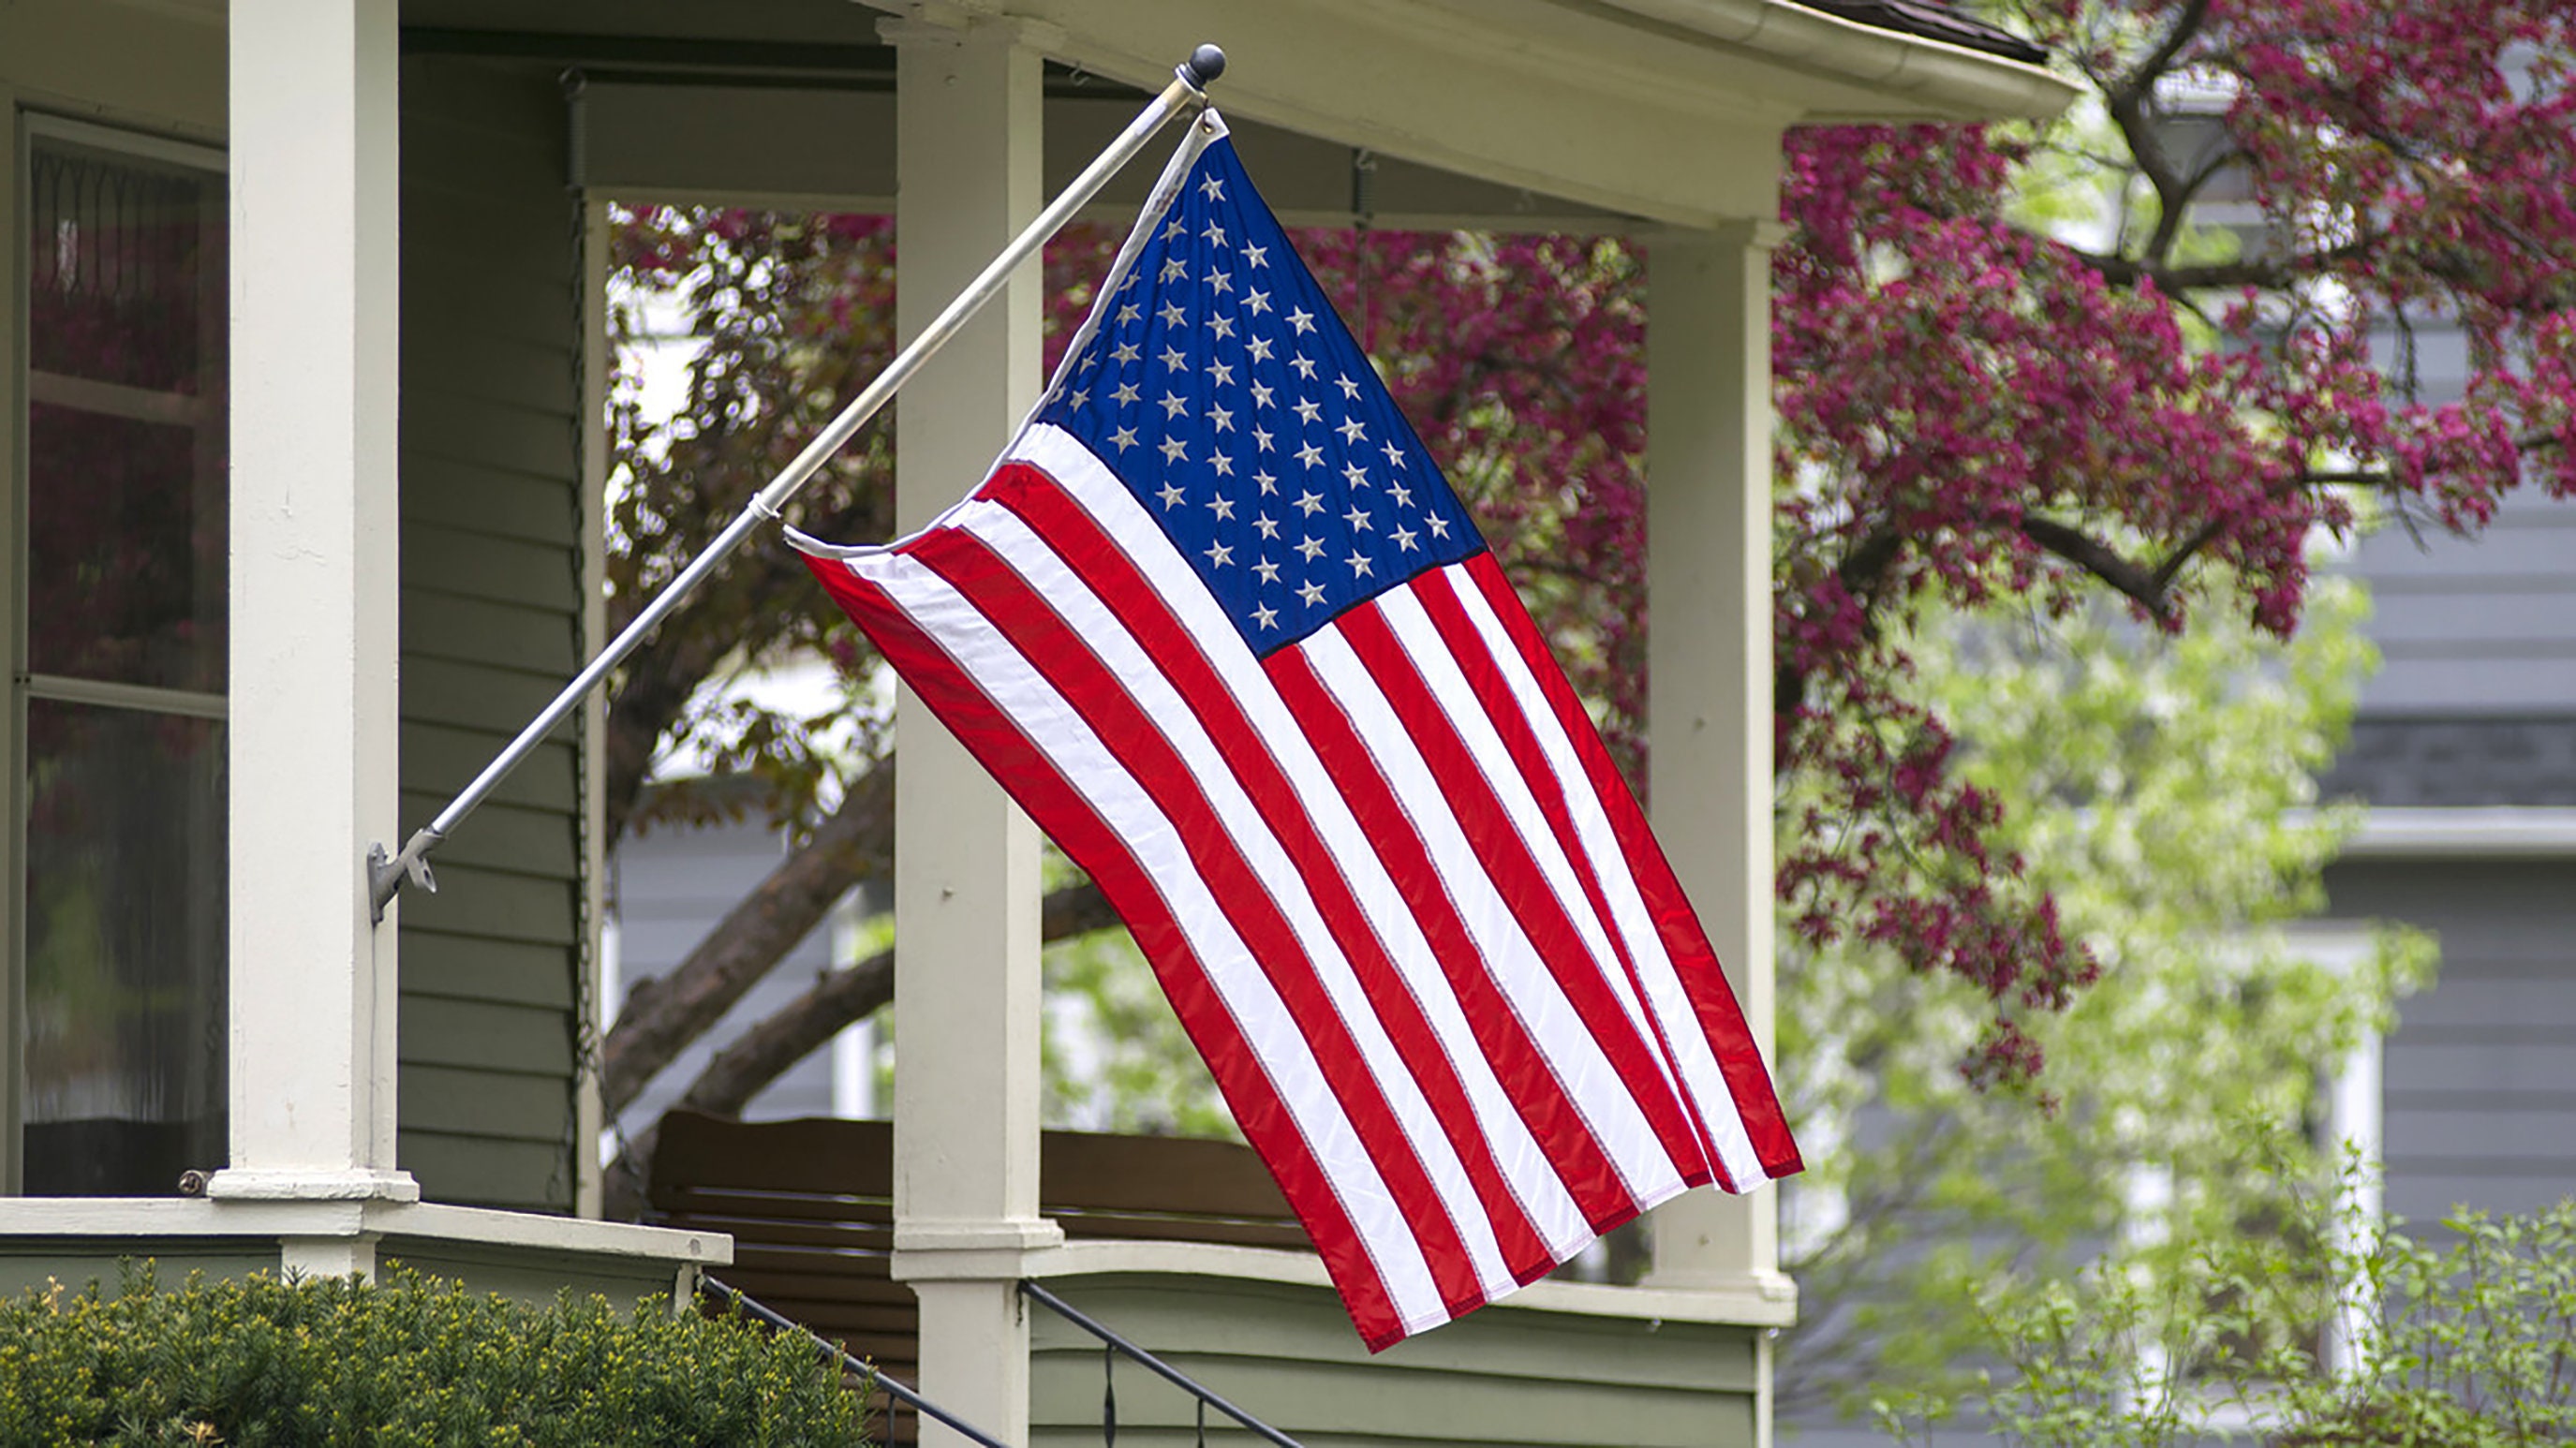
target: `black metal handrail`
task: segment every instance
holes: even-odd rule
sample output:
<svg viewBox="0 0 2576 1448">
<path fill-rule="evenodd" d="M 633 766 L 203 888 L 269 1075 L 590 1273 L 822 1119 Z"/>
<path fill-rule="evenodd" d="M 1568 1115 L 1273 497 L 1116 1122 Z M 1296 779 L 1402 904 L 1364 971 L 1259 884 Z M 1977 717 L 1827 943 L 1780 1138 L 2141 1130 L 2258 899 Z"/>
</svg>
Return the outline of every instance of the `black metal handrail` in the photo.
<svg viewBox="0 0 2576 1448">
<path fill-rule="evenodd" d="M 1006 1444 L 977 1429 L 921 1396 L 918 1392 L 783 1315 L 709 1275 L 700 1274 L 700 1290 L 719 1294 L 766 1324 L 803 1335 L 846 1370 L 855 1371 L 920 1414 L 946 1426 L 983 1448 L 1010 1448 Z"/>
<path fill-rule="evenodd" d="M 1023 1279 L 1018 1283 L 1021 1293 L 1103 1342 L 1108 1353 L 1124 1355 L 1191 1394 L 1199 1403 L 1200 1440 L 1204 1443 L 1205 1413 L 1211 1408 L 1228 1417 L 1253 1434 L 1281 1448 L 1303 1448 L 1296 1440 L 1256 1419 L 1149 1352 L 1075 1308 L 1031 1280 Z M 1114 1383 L 1104 1386 L 1104 1440 L 1115 1447 Z"/>
</svg>

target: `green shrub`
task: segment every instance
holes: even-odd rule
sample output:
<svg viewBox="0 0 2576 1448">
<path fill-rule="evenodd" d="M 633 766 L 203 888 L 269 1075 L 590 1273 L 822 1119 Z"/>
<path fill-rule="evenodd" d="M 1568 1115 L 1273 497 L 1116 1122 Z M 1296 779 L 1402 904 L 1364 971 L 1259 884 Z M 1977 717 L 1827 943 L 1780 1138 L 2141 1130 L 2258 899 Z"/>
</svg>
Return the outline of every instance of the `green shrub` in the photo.
<svg viewBox="0 0 2576 1448">
<path fill-rule="evenodd" d="M 2288 1183 L 2270 1230 L 2204 1231 L 2106 1261 L 2071 1280 L 2016 1282 L 1984 1302 L 1985 1346 L 1996 1365 L 1957 1396 L 1908 1395 L 1878 1404 L 1882 1427 L 1903 1444 L 1931 1443 L 1934 1423 L 1962 1415 L 2011 1448 L 2187 1448 L 2217 1432 L 2269 1448 L 2529 1448 L 2576 1442 L 2576 1197 L 2525 1217 L 2456 1212 L 2433 1241 L 2418 1240 L 2363 1209 L 2366 1174 L 2356 1162 L 2330 1191 Z M 2334 1322 L 2345 1325 L 2339 1352 L 2324 1351 Z"/>
<path fill-rule="evenodd" d="M 852 1445 L 863 1441 L 860 1404 L 807 1340 L 772 1336 L 739 1317 L 673 1316 L 666 1297 L 621 1312 L 604 1298 L 563 1296 L 550 1308 L 534 1308 L 396 1268 L 379 1281 L 191 1278 L 179 1292 L 157 1288 L 149 1264 L 127 1270 L 120 1294 L 55 1289 L 0 1304 L 0 1448 L 87 1444 L 302 1448 L 306 1445 L 364 1445 L 368 1448 L 555 1448 L 559 1445 Z"/>
</svg>

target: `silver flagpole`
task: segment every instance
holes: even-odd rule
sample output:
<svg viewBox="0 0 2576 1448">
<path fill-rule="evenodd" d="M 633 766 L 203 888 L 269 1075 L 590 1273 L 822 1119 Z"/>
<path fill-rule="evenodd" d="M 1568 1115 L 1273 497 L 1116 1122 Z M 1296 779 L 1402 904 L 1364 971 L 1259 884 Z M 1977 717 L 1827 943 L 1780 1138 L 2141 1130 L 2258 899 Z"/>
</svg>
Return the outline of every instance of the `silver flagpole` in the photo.
<svg viewBox="0 0 2576 1448">
<path fill-rule="evenodd" d="M 866 422 L 1004 286 L 1012 272 L 1033 255 L 1176 115 L 1207 104 L 1205 86 L 1220 77 L 1227 61 L 1219 48 L 1202 44 L 1175 71 L 1175 77 L 1101 154 L 1075 179 L 747 505 L 742 512 L 535 717 L 430 823 L 417 831 L 390 859 L 381 844 L 371 845 L 367 855 L 373 919 L 378 923 L 406 879 L 435 892 L 427 857 L 658 625 L 762 523 L 779 519 L 781 508 Z"/>
</svg>

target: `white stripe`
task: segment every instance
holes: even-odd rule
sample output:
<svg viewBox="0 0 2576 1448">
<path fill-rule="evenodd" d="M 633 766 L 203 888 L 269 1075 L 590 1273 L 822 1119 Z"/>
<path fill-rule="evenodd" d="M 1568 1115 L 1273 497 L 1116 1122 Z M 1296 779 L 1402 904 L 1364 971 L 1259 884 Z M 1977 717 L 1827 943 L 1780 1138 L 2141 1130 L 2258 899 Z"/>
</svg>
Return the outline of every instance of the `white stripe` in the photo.
<svg viewBox="0 0 2576 1448">
<path fill-rule="evenodd" d="M 1583 849 L 1591 861 L 1616 924 L 1626 941 L 1651 1005 L 1673 1045 L 1686 1085 L 1735 1189 L 1742 1192 L 1767 1179 L 1721 1067 L 1638 886 L 1609 816 L 1554 708 L 1480 587 L 1461 570 L 1443 570 L 1447 582 L 1494 660 L 1560 782 Z"/>
<path fill-rule="evenodd" d="M 1419 832 L 1471 936 L 1577 1107 L 1586 1117 L 1640 1210 L 1682 1190 L 1684 1184 L 1635 1096 L 1573 1007 L 1488 874 L 1483 860 L 1458 820 L 1437 777 L 1414 744 L 1405 726 L 1337 628 L 1328 626 L 1298 645 L 1353 727 Z"/>
<path fill-rule="evenodd" d="M 1408 589 L 1398 588 L 1377 598 L 1380 614 L 1487 783 L 1638 1037 L 1652 1046 L 1659 1035 L 1569 857 L 1544 816 L 1530 782 L 1524 778 L 1441 633 Z M 1680 1087 L 1661 1048 L 1651 1051 L 1666 1089 L 1681 1106 Z M 1460 565 L 1450 565 L 1437 572 L 1452 572 Z"/>
<path fill-rule="evenodd" d="M 1171 910 L 1173 917 L 1339 1199 L 1408 1333 L 1448 1320 L 1448 1312 L 1401 1207 L 1378 1173 L 1359 1134 L 1331 1093 L 1304 1037 L 1190 860 L 1170 820 L 1081 717 L 972 604 L 943 579 L 905 555 L 853 560 L 852 570 L 876 583 L 990 698 L 1130 849 Z"/>
<path fill-rule="evenodd" d="M 1288 924 L 1402 1128 L 1405 1142 L 1420 1158 L 1464 1244 L 1485 1296 L 1497 1297 L 1516 1288 L 1484 1204 L 1437 1113 L 1405 1062 L 1316 905 L 1306 880 L 1194 711 L 1120 619 L 1022 520 L 998 503 L 980 502 L 960 511 L 955 524 L 987 544 L 1060 615 L 1179 755 L 1225 831 Z"/>
<path fill-rule="evenodd" d="M 1511 1102 L 1416 918 L 1284 699 L 1249 650 L 1223 646 L 1240 635 L 1174 547 L 1123 485 L 1073 437 L 1051 426 L 1032 427 L 1016 453 L 1047 473 L 1102 527 L 1163 597 L 1183 627 L 1201 641 L 1205 657 L 1310 809 L 1310 816 L 1366 917 L 1424 1013 L 1461 1081 L 1500 1171 L 1552 1256 L 1564 1261 L 1594 1238 L 1588 1222 L 1551 1161 Z"/>
</svg>

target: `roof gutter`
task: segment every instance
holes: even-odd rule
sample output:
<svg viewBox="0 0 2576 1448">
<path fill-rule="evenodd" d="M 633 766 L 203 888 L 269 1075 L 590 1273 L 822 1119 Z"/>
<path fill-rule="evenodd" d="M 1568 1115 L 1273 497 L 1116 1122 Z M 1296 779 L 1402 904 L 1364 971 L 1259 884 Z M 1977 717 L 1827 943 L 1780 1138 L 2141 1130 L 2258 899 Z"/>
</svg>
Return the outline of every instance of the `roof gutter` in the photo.
<svg viewBox="0 0 2576 1448">
<path fill-rule="evenodd" d="M 1921 103 L 1927 112 L 1959 120 L 2055 118 L 2074 101 L 2079 87 L 2040 66 L 1985 53 L 1964 46 L 1848 21 L 1787 0 L 1600 0 L 1607 6 L 1817 75 L 1906 96 Z M 1828 122 L 1840 117 L 1816 114 L 1805 119 Z"/>
</svg>

